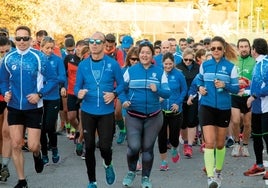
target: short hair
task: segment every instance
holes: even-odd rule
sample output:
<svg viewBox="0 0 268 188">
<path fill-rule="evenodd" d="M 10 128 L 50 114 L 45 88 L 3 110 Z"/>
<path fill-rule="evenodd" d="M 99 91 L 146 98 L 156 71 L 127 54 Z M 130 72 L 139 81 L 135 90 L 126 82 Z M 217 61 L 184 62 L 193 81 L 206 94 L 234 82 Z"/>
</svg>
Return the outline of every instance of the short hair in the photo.
<svg viewBox="0 0 268 188">
<path fill-rule="evenodd" d="M 161 40 L 157 40 L 154 42 L 154 46 L 161 46 L 162 41 Z"/>
<path fill-rule="evenodd" d="M 5 36 L 0 36 L 0 46 L 11 45 L 11 43 L 9 39 Z"/>
<path fill-rule="evenodd" d="M 44 36 L 48 36 L 48 34 L 46 30 L 39 30 L 36 34 L 36 36 L 40 37 Z"/>
<path fill-rule="evenodd" d="M 170 59 L 174 64 L 174 55 L 170 52 L 168 52 L 164 54 L 162 60 L 163 63 L 166 59 Z"/>
<path fill-rule="evenodd" d="M 73 38 L 66 38 L 65 42 L 63 43 L 65 43 L 65 47 L 71 47 L 75 46 L 75 42 Z"/>
<path fill-rule="evenodd" d="M 31 29 L 27 26 L 18 26 L 15 31 L 16 32 L 19 30 L 26 30 L 28 33 L 30 37 L 31 35 Z"/>
<path fill-rule="evenodd" d="M 261 38 L 257 38 L 253 40 L 253 43 L 252 48 L 255 49 L 256 52 L 261 55 L 267 55 L 268 51 L 267 41 L 265 39 Z"/>
<path fill-rule="evenodd" d="M 145 40 L 141 42 L 140 41 L 139 47 L 139 51 L 138 52 L 140 53 L 142 48 L 146 46 L 150 48 L 151 51 L 153 56 L 154 56 L 154 48 L 151 42 Z"/>
<path fill-rule="evenodd" d="M 64 36 L 65 39 L 69 38 L 73 38 L 74 40 L 74 36 L 71 34 L 67 34 Z"/>
</svg>

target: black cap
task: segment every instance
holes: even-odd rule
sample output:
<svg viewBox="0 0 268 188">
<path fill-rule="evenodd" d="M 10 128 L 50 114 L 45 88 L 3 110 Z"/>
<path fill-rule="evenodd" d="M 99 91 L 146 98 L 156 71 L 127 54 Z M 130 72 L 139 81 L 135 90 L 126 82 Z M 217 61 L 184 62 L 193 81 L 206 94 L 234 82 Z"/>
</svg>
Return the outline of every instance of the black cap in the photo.
<svg viewBox="0 0 268 188">
<path fill-rule="evenodd" d="M 203 42 L 204 43 L 210 43 L 211 42 L 211 38 L 208 37 L 204 39 Z"/>
</svg>

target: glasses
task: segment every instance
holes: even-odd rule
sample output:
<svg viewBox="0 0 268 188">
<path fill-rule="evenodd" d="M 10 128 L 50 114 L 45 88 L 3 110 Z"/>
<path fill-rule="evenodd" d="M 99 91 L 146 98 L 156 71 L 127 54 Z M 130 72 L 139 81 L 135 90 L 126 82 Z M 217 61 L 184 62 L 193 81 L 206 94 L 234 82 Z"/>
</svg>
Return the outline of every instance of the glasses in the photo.
<svg viewBox="0 0 268 188">
<path fill-rule="evenodd" d="M 185 62 L 190 61 L 188 62 L 193 62 L 193 59 L 184 59 Z"/>
<path fill-rule="evenodd" d="M 146 45 L 144 46 L 148 45 L 152 45 L 152 43 L 147 40 L 144 40 L 140 42 L 140 45 Z"/>
<path fill-rule="evenodd" d="M 204 45 L 209 45 L 210 43 L 205 42 Z"/>
<path fill-rule="evenodd" d="M 16 42 L 17 41 L 21 41 L 21 40 L 25 41 L 29 41 L 30 40 L 30 36 L 26 36 L 22 37 L 15 37 Z"/>
<path fill-rule="evenodd" d="M 222 51 L 223 49 L 223 48 L 219 46 L 220 47 L 211 47 L 211 51 L 216 51 L 214 50 Z"/>
<path fill-rule="evenodd" d="M 1 36 L 7 37 L 7 33 L 1 32 L 0 35 Z"/>
<path fill-rule="evenodd" d="M 139 61 L 139 58 L 130 58 L 130 60 L 135 61 Z"/>
<path fill-rule="evenodd" d="M 98 45 L 102 44 L 104 42 L 102 40 L 98 39 L 89 39 L 89 43 L 91 44 L 95 44 L 94 43 Z"/>
</svg>

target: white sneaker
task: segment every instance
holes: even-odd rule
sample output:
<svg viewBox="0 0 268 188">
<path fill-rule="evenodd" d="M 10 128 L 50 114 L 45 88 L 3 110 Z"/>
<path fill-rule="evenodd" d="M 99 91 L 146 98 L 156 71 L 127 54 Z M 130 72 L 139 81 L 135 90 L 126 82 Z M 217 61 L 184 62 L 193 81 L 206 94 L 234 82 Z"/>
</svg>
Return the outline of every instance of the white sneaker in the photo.
<svg viewBox="0 0 268 188">
<path fill-rule="evenodd" d="M 219 187 L 218 183 L 214 177 L 209 177 L 208 180 L 208 188 L 219 188 Z"/>
<path fill-rule="evenodd" d="M 216 172 L 216 169 L 214 169 L 214 179 L 217 183 L 219 188 L 220 186 L 221 188 L 222 177 L 221 172 Z"/>
<path fill-rule="evenodd" d="M 235 157 L 239 157 L 240 156 L 241 146 L 237 143 L 235 143 L 232 150 L 231 156 Z"/>
<path fill-rule="evenodd" d="M 249 152 L 248 147 L 247 145 L 243 145 L 241 148 L 241 155 L 244 157 L 249 157 L 250 156 Z"/>
</svg>

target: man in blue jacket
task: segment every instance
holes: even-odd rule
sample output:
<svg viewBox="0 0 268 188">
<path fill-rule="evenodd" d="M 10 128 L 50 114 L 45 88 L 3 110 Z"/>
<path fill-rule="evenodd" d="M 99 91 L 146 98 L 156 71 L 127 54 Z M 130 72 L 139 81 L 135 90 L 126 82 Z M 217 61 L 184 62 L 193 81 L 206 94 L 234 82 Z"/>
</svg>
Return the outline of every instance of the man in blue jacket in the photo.
<svg viewBox="0 0 268 188">
<path fill-rule="evenodd" d="M 35 169 L 37 173 L 41 173 L 43 170 L 43 164 L 40 149 L 40 139 L 43 111 L 43 101 L 42 97 L 47 95 L 57 84 L 54 80 L 56 80 L 56 74 L 54 74 L 49 63 L 46 63 L 47 58 L 40 52 L 31 48 L 31 31 L 29 27 L 25 26 L 20 26 L 16 28 L 15 37 L 15 42 L 17 49 L 11 52 L 6 55 L 1 66 L 0 81 L 1 79 L 1 92 L 4 96 L 5 101 L 7 102 L 8 114 L 8 122 L 10 130 L 10 134 L 12 145 L 12 156 L 14 164 L 19 180 L 15 188 L 28 188 L 24 173 L 24 162 L 22 150 L 22 143 L 24 139 L 24 134 L 25 128 L 27 128 L 28 138 L 28 146 L 30 151 L 33 152 L 33 156 L 35 164 Z"/>
</svg>

